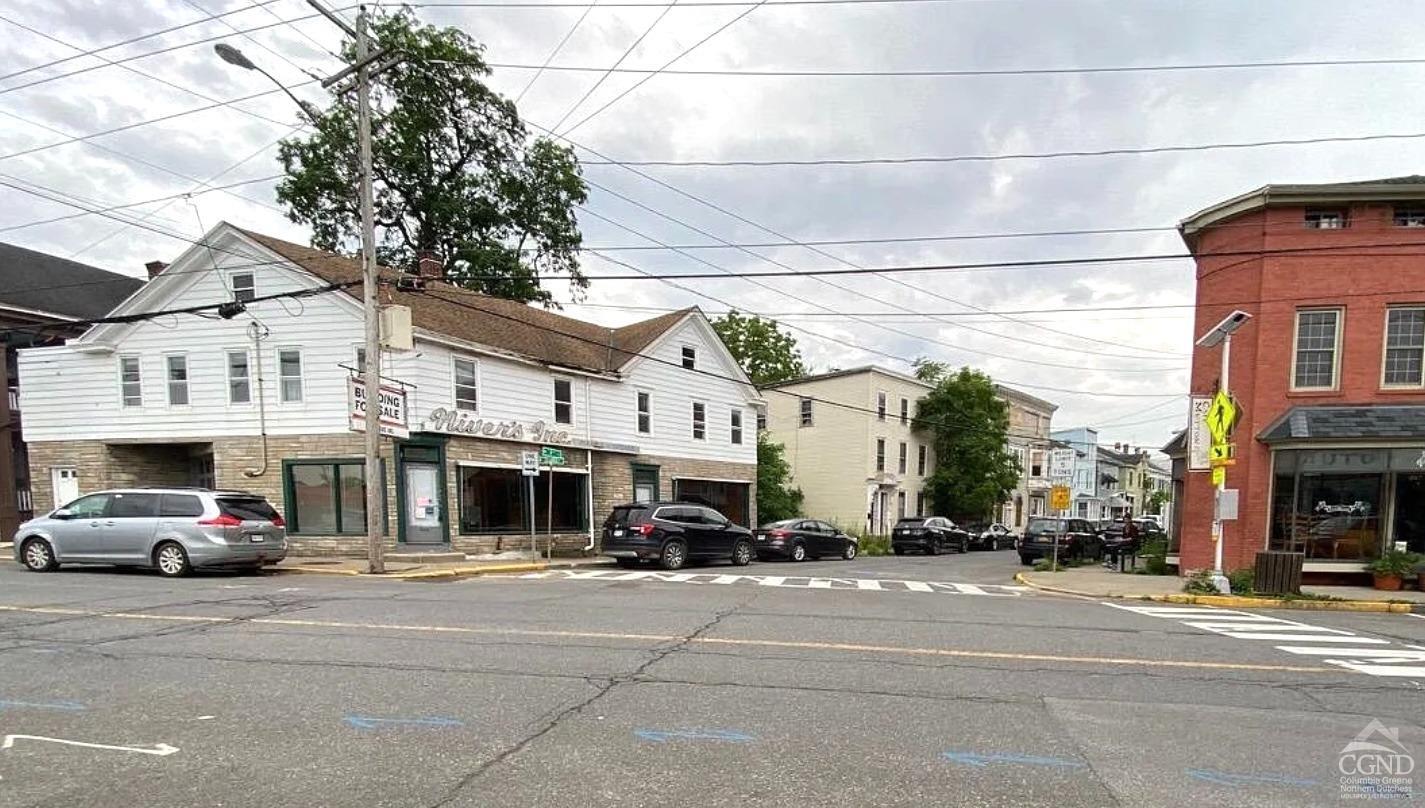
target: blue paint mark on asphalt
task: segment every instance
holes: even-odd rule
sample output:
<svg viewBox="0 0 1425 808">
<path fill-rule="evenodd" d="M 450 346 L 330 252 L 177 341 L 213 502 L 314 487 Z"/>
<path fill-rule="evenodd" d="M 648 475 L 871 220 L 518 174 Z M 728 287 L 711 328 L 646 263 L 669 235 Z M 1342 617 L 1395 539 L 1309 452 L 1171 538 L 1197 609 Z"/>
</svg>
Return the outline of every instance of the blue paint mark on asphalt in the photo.
<svg viewBox="0 0 1425 808">
<path fill-rule="evenodd" d="M 710 741 L 737 743 L 751 742 L 757 740 L 754 736 L 744 733 L 732 731 L 699 729 L 687 730 L 647 730 L 641 729 L 634 732 L 635 736 L 642 740 L 659 743 L 675 740 Z"/>
<path fill-rule="evenodd" d="M 71 711 L 82 711 L 88 709 L 82 704 L 71 701 L 65 701 L 44 703 L 9 700 L 0 700 L 0 710 L 11 708 L 44 709 Z"/>
<path fill-rule="evenodd" d="M 1216 784 L 1235 787 L 1263 785 L 1283 785 L 1299 787 L 1309 787 L 1318 785 L 1318 781 L 1277 774 L 1240 773 L 1230 773 L 1204 769 L 1185 769 L 1188 776 L 1195 779 Z"/>
<path fill-rule="evenodd" d="M 959 764 L 980 767 L 986 767 L 992 763 L 998 763 L 1065 768 L 1085 768 L 1085 763 L 1059 758 L 1011 753 L 995 753 L 985 754 L 947 751 L 941 754 L 943 758 Z"/>
<path fill-rule="evenodd" d="M 462 727 L 464 723 L 456 719 L 443 717 L 401 718 L 383 718 L 359 715 L 347 715 L 343 720 L 351 727 L 364 730 L 376 729 L 380 726 L 414 726 L 444 728 Z"/>
</svg>

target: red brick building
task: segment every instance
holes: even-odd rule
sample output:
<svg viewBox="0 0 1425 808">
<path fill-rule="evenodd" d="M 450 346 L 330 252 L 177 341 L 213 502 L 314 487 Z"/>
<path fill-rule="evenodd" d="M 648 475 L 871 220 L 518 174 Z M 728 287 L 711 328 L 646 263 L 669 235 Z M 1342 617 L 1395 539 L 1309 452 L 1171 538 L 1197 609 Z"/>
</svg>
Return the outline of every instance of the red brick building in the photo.
<svg viewBox="0 0 1425 808">
<path fill-rule="evenodd" d="M 1240 518 L 1224 525 L 1224 569 L 1251 566 L 1259 549 L 1304 551 L 1307 572 L 1353 572 L 1395 542 L 1425 552 L 1425 264 L 1425 175 L 1373 181 L 1322 185 L 1270 185 L 1210 207 L 1182 221 L 1179 232 L 1196 258 L 1196 335 L 1205 334 L 1236 309 L 1254 315 L 1233 337 L 1228 383 L 1243 411 L 1235 432 L 1237 464 L 1227 469 L 1226 487 L 1240 491 Z M 1180 555 L 1181 570 L 1211 568 L 1214 493 L 1208 470 L 1185 473 Z M 1194 396 L 1210 396 L 1218 387 L 1221 346 L 1194 349 L 1191 386 Z"/>
</svg>

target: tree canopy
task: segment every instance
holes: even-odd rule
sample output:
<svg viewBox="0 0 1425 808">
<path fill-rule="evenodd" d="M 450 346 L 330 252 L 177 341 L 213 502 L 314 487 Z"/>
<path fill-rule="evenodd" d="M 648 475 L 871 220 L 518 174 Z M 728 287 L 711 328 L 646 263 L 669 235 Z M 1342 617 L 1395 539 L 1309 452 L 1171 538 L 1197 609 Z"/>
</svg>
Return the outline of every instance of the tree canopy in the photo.
<svg viewBox="0 0 1425 808">
<path fill-rule="evenodd" d="M 589 285 L 577 261 L 581 237 L 573 208 L 588 197 L 573 150 L 545 138 L 529 138 L 513 102 L 490 90 L 481 80 L 491 72 L 483 60 L 483 47 L 460 30 L 419 24 L 408 11 L 374 16 L 372 30 L 376 46 L 399 51 L 404 59 L 372 80 L 373 186 L 379 262 L 396 267 L 412 267 L 420 251 L 433 251 L 445 261 L 447 280 L 467 288 L 514 300 L 553 305 L 552 294 L 538 284 L 538 275 L 566 275 L 576 296 Z M 354 253 L 360 237 L 359 163 L 355 93 L 346 93 L 316 117 L 311 133 L 281 141 L 279 156 L 286 174 L 276 190 L 292 221 L 312 226 L 314 247 Z M 347 42 L 341 55 L 354 63 L 354 44 Z"/>
<path fill-rule="evenodd" d="M 781 330 L 775 321 L 757 316 L 744 316 L 734 310 L 722 317 L 712 320 L 712 325 L 754 385 L 760 386 L 792 380 L 808 374 L 802 359 L 795 338 Z"/>
<path fill-rule="evenodd" d="M 917 377 L 936 386 L 919 402 L 913 428 L 930 436 L 936 455 L 936 466 L 927 484 L 936 512 L 959 521 L 978 520 L 989 516 L 1016 486 L 1022 470 L 1007 446 L 1009 423 L 1008 404 L 999 397 L 991 378 L 967 367 L 952 373 L 944 363 L 920 360 L 916 364 Z"/>
<path fill-rule="evenodd" d="M 759 522 L 763 524 L 802 515 L 803 494 L 800 489 L 792 488 L 788 482 L 791 470 L 786 460 L 784 446 L 769 439 L 759 431 L 757 443 L 757 458 L 758 462 L 757 477 L 757 506 Z"/>
</svg>

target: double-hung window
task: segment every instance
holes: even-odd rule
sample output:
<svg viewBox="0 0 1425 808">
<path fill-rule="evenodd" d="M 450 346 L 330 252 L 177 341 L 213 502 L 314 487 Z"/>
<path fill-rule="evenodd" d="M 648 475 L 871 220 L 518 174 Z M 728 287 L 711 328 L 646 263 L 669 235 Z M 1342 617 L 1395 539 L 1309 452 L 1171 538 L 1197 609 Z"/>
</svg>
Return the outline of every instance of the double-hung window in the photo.
<svg viewBox="0 0 1425 808">
<path fill-rule="evenodd" d="M 229 404 L 247 404 L 251 402 L 251 383 L 248 353 L 244 350 L 227 351 L 226 359 L 229 399 Z"/>
<path fill-rule="evenodd" d="M 743 414 L 741 410 L 737 409 L 730 410 L 730 443 L 740 445 L 743 441 Z"/>
<path fill-rule="evenodd" d="M 876 399 L 877 419 L 880 421 L 886 421 L 887 403 L 887 393 L 878 391 Z"/>
<path fill-rule="evenodd" d="M 886 442 L 884 438 L 876 438 L 876 445 L 875 468 L 877 472 L 885 472 L 886 450 Z"/>
<path fill-rule="evenodd" d="M 906 398 L 900 398 L 900 423 L 905 426 L 909 421 L 909 400 Z"/>
<path fill-rule="evenodd" d="M 800 427 L 809 427 L 813 426 L 813 402 L 811 398 L 801 398 L 799 402 L 799 423 Z"/>
<path fill-rule="evenodd" d="M 1388 387 L 1419 387 L 1425 384 L 1425 307 L 1409 308 L 1390 308 L 1387 313 L 1383 376 L 1383 384 Z"/>
<path fill-rule="evenodd" d="M 300 350 L 293 348 L 279 349 L 278 358 L 280 400 L 285 403 L 299 402 L 303 400 L 304 390 L 302 370 L 302 358 Z"/>
<path fill-rule="evenodd" d="M 693 402 L 691 406 L 692 418 L 691 424 L 692 428 L 692 438 L 696 440 L 705 440 L 706 436 L 706 408 L 704 403 L 700 402 Z"/>
<path fill-rule="evenodd" d="M 908 446 L 906 442 L 901 442 L 899 446 L 898 469 L 898 473 L 903 475 L 907 472 L 908 450 Z"/>
<path fill-rule="evenodd" d="M 925 476 L 927 467 L 927 446 L 922 444 L 917 447 L 917 474 L 922 477 Z"/>
<path fill-rule="evenodd" d="M 138 356 L 121 356 L 120 361 L 120 374 L 122 403 L 124 407 L 138 407 L 142 405 L 141 364 Z"/>
<path fill-rule="evenodd" d="M 554 419 L 557 424 L 573 424 L 574 405 L 572 387 L 572 381 L 568 379 L 560 379 L 556 378 L 553 382 L 554 412 Z"/>
<path fill-rule="evenodd" d="M 479 399 L 478 384 L 478 368 L 476 360 L 458 357 L 452 359 L 454 395 L 455 406 L 457 410 L 477 412 Z"/>
<path fill-rule="evenodd" d="M 644 391 L 636 391 L 637 422 L 636 425 L 638 433 L 643 434 L 651 434 L 651 393 Z"/>
<path fill-rule="evenodd" d="M 1330 390 L 1336 388 L 1342 313 L 1341 309 L 1314 309 L 1298 311 L 1297 316 L 1292 388 L 1296 390 Z"/>
<path fill-rule="evenodd" d="M 168 403 L 171 406 L 185 406 L 189 404 L 189 391 L 187 359 L 186 355 L 180 354 L 165 355 L 165 368 Z"/>
<path fill-rule="evenodd" d="M 255 282 L 255 274 L 251 272 L 234 272 L 229 275 L 233 299 L 238 302 L 249 302 L 255 299 L 256 295 Z"/>
</svg>

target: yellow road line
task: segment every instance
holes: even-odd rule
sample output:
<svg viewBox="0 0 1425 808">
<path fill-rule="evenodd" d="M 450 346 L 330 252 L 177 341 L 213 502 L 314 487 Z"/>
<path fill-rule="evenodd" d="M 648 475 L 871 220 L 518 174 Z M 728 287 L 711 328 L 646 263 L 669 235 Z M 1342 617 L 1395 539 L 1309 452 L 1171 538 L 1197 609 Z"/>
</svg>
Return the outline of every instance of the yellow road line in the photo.
<svg viewBox="0 0 1425 808">
<path fill-rule="evenodd" d="M 1337 667 L 1303 666 L 1119 657 L 1083 656 L 859 644 L 849 643 L 707 637 L 684 638 L 676 635 L 406 624 L 365 623 L 277 618 L 241 618 L 98 611 L 48 607 L 0 606 L 0 612 L 64 615 L 95 618 L 218 623 L 232 622 L 304 628 L 320 628 L 542 638 L 620 640 L 655 643 L 685 641 L 691 644 L 712 646 L 763 647 L 803 650 L 997 660 L 1188 669 L 1308 673 L 1340 673 Z"/>
</svg>

